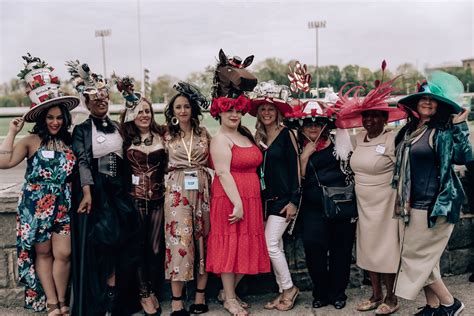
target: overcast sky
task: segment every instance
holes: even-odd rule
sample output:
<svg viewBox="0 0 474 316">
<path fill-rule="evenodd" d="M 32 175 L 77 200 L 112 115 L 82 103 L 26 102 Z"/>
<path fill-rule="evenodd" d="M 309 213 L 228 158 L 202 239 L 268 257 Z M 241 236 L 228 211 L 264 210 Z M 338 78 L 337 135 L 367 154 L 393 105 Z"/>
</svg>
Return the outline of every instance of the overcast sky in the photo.
<svg viewBox="0 0 474 316">
<path fill-rule="evenodd" d="M 294 58 L 309 64 L 315 64 L 315 29 L 308 29 L 308 21 L 326 20 L 326 28 L 319 30 L 319 65 L 339 65 L 356 64 L 377 70 L 382 59 L 386 59 L 391 70 L 403 62 L 413 63 L 420 69 L 445 63 L 461 63 L 461 59 L 474 57 L 474 1 L 464 0 L 424 1 L 420 0 L 400 1 L 381 0 L 365 1 L 314 0 L 310 1 L 285 0 L 273 1 L 221 1 L 199 0 L 191 1 L 113 0 L 76 1 L 68 0 L 0 0 L 0 83 L 14 78 L 24 65 L 21 56 L 28 52 L 43 59 L 56 68 L 61 79 L 68 76 L 63 62 L 74 58 L 88 63 L 94 72 L 103 73 L 101 39 L 95 37 L 95 30 L 110 29 L 113 34 L 105 39 L 107 74 L 115 71 L 120 75 L 130 75 L 141 78 L 137 10 L 139 2 L 143 67 L 149 68 L 152 79 L 165 73 L 183 79 L 192 71 L 201 71 L 208 65 L 214 65 L 220 48 L 230 55 L 238 55 L 244 58 L 251 54 L 255 55 L 254 64 L 269 57 L 277 57 L 286 62 Z"/>
</svg>

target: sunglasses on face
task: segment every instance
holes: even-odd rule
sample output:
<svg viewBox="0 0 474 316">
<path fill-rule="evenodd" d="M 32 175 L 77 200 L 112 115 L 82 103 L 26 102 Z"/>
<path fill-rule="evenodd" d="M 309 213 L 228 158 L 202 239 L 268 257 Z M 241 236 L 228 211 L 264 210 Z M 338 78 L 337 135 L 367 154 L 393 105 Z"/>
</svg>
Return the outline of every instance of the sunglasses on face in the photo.
<svg viewBox="0 0 474 316">
<path fill-rule="evenodd" d="M 89 100 L 92 101 L 96 101 L 105 100 L 109 98 L 109 94 L 107 90 L 105 89 L 99 89 L 101 90 L 97 90 L 97 92 L 93 94 L 89 94 Z"/>
</svg>

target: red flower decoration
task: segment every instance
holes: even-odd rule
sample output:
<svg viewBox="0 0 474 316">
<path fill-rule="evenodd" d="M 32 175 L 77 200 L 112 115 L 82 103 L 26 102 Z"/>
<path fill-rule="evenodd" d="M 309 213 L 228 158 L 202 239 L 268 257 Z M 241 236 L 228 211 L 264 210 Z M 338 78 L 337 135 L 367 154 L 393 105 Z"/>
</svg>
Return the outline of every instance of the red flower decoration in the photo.
<svg viewBox="0 0 474 316">
<path fill-rule="evenodd" d="M 386 67 L 387 64 L 385 60 L 383 60 L 382 63 L 381 67 L 382 71 L 384 71 Z"/>
<path fill-rule="evenodd" d="M 249 111 L 250 107 L 250 100 L 246 97 L 244 95 L 240 95 L 237 99 L 235 99 L 224 97 L 214 98 L 211 105 L 210 112 L 211 116 L 217 117 L 219 113 L 226 112 L 234 108 L 238 111 L 242 112 L 242 115 L 245 115 Z"/>
<path fill-rule="evenodd" d="M 181 257 L 184 257 L 187 253 L 185 249 L 181 248 L 178 250 L 179 255 L 181 255 Z"/>
</svg>

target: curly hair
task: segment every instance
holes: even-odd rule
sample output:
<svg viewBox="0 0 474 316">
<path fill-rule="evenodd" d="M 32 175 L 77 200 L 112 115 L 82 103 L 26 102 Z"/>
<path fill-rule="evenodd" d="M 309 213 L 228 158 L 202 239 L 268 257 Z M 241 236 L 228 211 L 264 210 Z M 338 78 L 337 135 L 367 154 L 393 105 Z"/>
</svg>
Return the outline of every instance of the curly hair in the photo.
<svg viewBox="0 0 474 316">
<path fill-rule="evenodd" d="M 124 122 L 125 116 L 125 110 L 120 115 L 120 133 L 123 139 L 123 148 L 125 152 L 132 145 L 133 141 L 136 137 L 140 137 L 140 132 L 139 130 L 133 121 L 128 122 Z M 151 115 L 150 132 L 155 133 L 163 137 L 165 133 L 165 127 L 157 124 L 154 114 L 152 103 L 143 97 L 141 102 L 144 102 L 150 106 Z"/>
<path fill-rule="evenodd" d="M 180 93 L 174 95 L 169 102 L 166 107 L 164 113 L 166 121 L 168 131 L 172 139 L 181 135 L 181 130 L 179 124 L 175 125 L 172 124 L 172 118 L 175 117 L 174 108 L 174 103 L 178 97 L 183 97 L 187 99 L 191 107 L 191 125 L 193 129 L 195 134 L 199 135 L 202 131 L 201 132 L 200 122 L 203 116 L 202 115 L 201 110 L 197 103 L 184 94 Z"/>
<path fill-rule="evenodd" d="M 32 134 L 38 135 L 41 140 L 41 145 L 43 146 L 47 145 L 50 140 L 55 139 L 62 141 L 66 145 L 70 145 L 72 142 L 72 137 L 69 129 L 72 123 L 71 115 L 68 109 L 62 104 L 55 104 L 43 110 L 39 115 L 37 119 L 35 124 L 32 129 L 29 133 Z M 51 109 L 56 107 L 60 109 L 63 120 L 62 126 L 61 127 L 56 135 L 50 135 L 47 125 L 46 120 L 47 115 Z"/>
</svg>

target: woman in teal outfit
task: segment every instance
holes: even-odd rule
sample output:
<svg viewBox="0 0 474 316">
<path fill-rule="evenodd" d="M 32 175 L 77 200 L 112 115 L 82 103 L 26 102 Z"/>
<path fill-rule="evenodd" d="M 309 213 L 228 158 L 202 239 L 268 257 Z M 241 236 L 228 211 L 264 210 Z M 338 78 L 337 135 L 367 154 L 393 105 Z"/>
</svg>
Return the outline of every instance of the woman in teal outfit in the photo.
<svg viewBox="0 0 474 316">
<path fill-rule="evenodd" d="M 400 216 L 399 227 L 401 243 L 401 255 L 394 293 L 400 297 L 411 300 L 415 299 L 422 288 L 426 298 L 426 305 L 414 315 L 458 315 L 465 306 L 449 292 L 441 278 L 439 262 L 455 224 L 459 219 L 462 202 L 465 197 L 460 181 L 456 175 L 453 166 L 457 164 L 462 165 L 472 159 L 472 148 L 468 140 L 469 130 L 466 121 L 468 114 L 456 101 L 463 90 L 463 84 L 454 76 L 439 71 L 431 74 L 426 82 L 419 86 L 419 91 L 398 101 L 408 113 L 408 122 L 400 131 L 396 137 L 396 161 L 393 182 L 393 186 L 397 189 L 396 214 Z"/>
<path fill-rule="evenodd" d="M 69 111 L 79 104 L 79 98 L 62 96 L 58 90 L 59 82 L 52 74 L 50 68 L 41 59 L 28 56 L 23 57 L 27 62 L 25 70 L 20 73 L 27 84 L 32 105 L 29 111 L 21 118 L 16 118 L 11 121 L 8 134 L 0 147 L 0 169 L 12 168 L 27 158 L 27 166 L 24 185 L 20 194 L 17 217 L 17 241 L 18 271 L 20 282 L 25 283 L 25 308 L 43 312 L 48 307 L 48 315 L 68 315 L 68 307 L 66 301 L 66 291 L 69 278 L 70 262 L 69 257 L 71 249 L 70 240 L 70 222 L 69 211 L 71 203 L 71 195 L 69 177 L 73 172 L 76 158 L 71 149 L 71 136 L 68 130 L 71 123 L 71 116 Z M 14 145 L 14 139 L 21 130 L 25 122 L 36 122 L 29 135 L 24 137 Z M 47 84 L 50 89 L 43 89 Z"/>
</svg>

